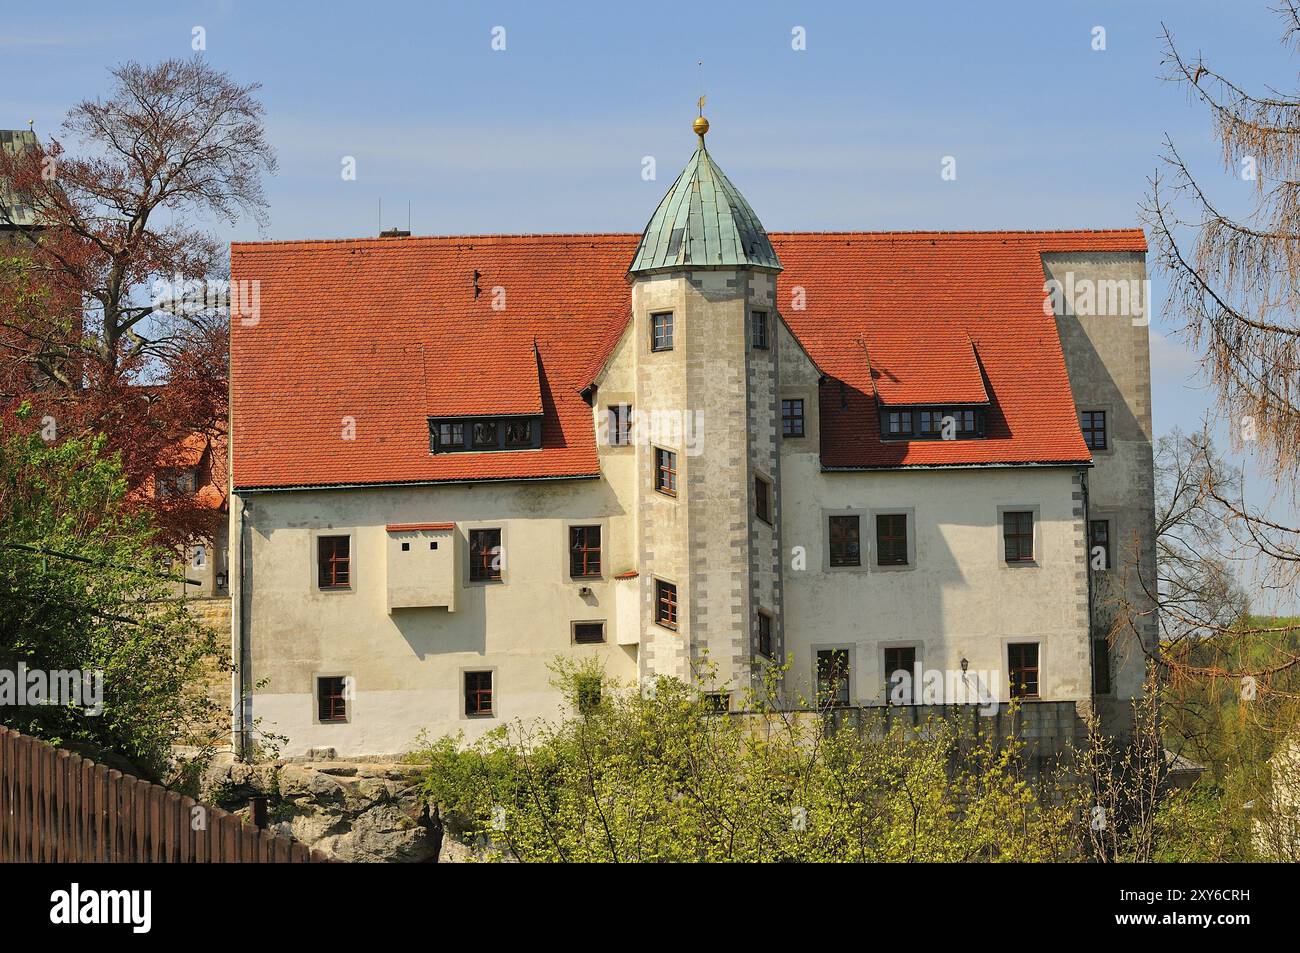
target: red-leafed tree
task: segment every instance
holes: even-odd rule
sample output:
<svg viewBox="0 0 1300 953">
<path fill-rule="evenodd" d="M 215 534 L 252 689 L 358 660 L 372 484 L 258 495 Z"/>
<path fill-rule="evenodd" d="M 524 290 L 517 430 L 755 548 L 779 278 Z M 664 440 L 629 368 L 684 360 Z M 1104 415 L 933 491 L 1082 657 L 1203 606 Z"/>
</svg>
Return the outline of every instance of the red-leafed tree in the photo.
<svg viewBox="0 0 1300 953">
<path fill-rule="evenodd" d="M 24 400 L 36 409 L 26 424 L 41 423 L 55 438 L 101 431 L 119 453 L 138 502 L 155 510 L 159 526 L 170 542 L 208 535 L 220 516 L 201 495 L 153 494 L 154 475 L 174 465 L 187 465 L 196 438 L 224 439 L 227 387 L 228 265 L 221 245 L 204 225 L 234 221 L 243 213 L 263 223 L 266 205 L 261 175 L 275 171 L 274 153 L 266 139 L 256 84 L 241 85 L 197 57 L 146 66 L 130 62 L 113 70 L 108 97 L 80 102 L 66 117 L 60 137 L 0 157 L 0 223 L 13 237 L 0 245 L 0 403 L 9 414 Z M 224 466 L 213 477 L 224 484 Z"/>
</svg>

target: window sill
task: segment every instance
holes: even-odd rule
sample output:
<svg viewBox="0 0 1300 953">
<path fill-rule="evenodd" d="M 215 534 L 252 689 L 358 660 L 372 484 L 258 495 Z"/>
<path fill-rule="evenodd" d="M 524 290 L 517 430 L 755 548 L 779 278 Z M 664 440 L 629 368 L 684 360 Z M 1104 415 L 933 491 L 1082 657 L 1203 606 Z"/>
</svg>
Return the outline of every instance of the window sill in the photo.
<svg viewBox="0 0 1300 953">
<path fill-rule="evenodd" d="M 674 632 L 678 631 L 678 625 L 675 623 L 669 623 L 655 619 L 654 624 L 660 627 Z"/>
</svg>

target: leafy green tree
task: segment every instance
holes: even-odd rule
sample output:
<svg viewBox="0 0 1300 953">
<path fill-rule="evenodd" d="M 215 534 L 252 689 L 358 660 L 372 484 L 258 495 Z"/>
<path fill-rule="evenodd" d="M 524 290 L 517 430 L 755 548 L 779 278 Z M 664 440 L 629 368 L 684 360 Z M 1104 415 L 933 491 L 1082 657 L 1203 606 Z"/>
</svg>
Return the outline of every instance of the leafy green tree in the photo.
<svg viewBox="0 0 1300 953">
<path fill-rule="evenodd" d="M 168 597 L 167 550 L 156 544 L 149 517 L 132 509 L 117 455 L 104 455 L 104 437 L 46 442 L 39 423 L 24 409 L 18 416 L 29 432 L 0 429 L 0 681 L 9 673 L 11 693 L 21 666 L 30 672 L 79 671 L 83 675 L 81 704 L 14 704 L 31 696 L 4 698 L 0 682 L 0 722 L 52 742 L 114 752 L 138 766 L 146 776 L 162 779 L 169 769 L 173 744 L 204 744 L 215 738 L 217 706 L 205 697 L 200 680 L 215 661 L 225 664 L 213 633 L 188 614 L 185 605 Z M 96 672 L 102 673 L 102 698 L 93 699 Z"/>
</svg>

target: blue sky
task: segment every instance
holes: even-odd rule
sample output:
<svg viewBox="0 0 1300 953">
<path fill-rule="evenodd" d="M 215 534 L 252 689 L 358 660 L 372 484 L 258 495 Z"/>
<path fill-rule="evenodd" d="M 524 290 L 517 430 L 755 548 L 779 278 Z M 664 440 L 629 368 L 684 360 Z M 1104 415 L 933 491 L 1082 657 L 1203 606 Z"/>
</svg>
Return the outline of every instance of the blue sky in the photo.
<svg viewBox="0 0 1300 953">
<path fill-rule="evenodd" d="M 56 6 L 9 8 L 0 38 L 0 127 L 55 132 L 70 104 L 106 89 L 106 68 L 129 58 L 147 61 L 190 54 L 194 27 L 204 28 L 207 57 L 241 81 L 258 81 L 281 170 L 268 184 L 271 223 L 261 237 L 281 239 L 369 235 L 386 226 L 412 224 L 416 234 L 640 230 L 694 146 L 690 125 L 700 90 L 707 92 L 711 150 L 770 230 L 1132 227 L 1166 132 L 1227 208 L 1245 209 L 1251 186 L 1223 173 L 1205 115 L 1159 73 L 1161 21 L 1168 22 L 1181 46 L 1249 88 L 1294 87 L 1296 60 L 1277 43 L 1282 25 L 1264 1 L 1174 2 L 687 3 L 484 3 L 207 0 L 110 4 L 65 0 Z M 1161 314 L 1152 324 L 1155 432 L 1195 428 L 1211 403 L 1186 344 L 1170 333 L 1177 321 Z M 233 240 L 260 237 L 252 222 L 216 229 Z M 1245 459 L 1256 499 L 1277 490 Z M 940 162 L 948 154 L 957 158 L 957 180 L 940 179 Z M 356 157 L 356 181 L 340 177 L 343 156 Z M 657 159 L 657 181 L 642 180 L 644 156 Z M 492 50 L 493 28 L 505 27 L 505 51 Z M 792 50 L 793 28 L 805 29 L 806 50 Z M 1106 30 L 1106 50 L 1091 48 L 1096 26 Z"/>
</svg>

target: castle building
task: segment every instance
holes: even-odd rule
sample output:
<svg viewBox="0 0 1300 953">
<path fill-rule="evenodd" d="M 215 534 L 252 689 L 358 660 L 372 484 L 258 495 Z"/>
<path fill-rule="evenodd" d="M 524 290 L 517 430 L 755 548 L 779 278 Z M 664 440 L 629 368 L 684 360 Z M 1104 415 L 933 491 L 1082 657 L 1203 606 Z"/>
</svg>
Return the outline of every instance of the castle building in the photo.
<svg viewBox="0 0 1300 953">
<path fill-rule="evenodd" d="M 1141 688 L 1154 623 L 1141 590 L 1154 570 L 1152 446 L 1143 233 L 1137 229 L 1105 231 L 769 233 L 705 146 L 706 120 L 697 120 L 698 147 L 641 234 L 447 236 L 232 244 L 232 280 L 258 284 L 259 312 L 231 322 L 231 559 L 238 723 L 287 736 L 286 756 L 331 748 L 341 757 L 403 752 L 421 732 L 475 736 L 511 720 L 561 713 L 550 664 L 558 657 L 591 660 L 627 684 L 664 674 L 694 681 L 720 707 L 740 709 L 768 666 L 789 660 L 779 699 L 788 707 L 973 703 L 1095 709 L 1116 720 Z"/>
</svg>

